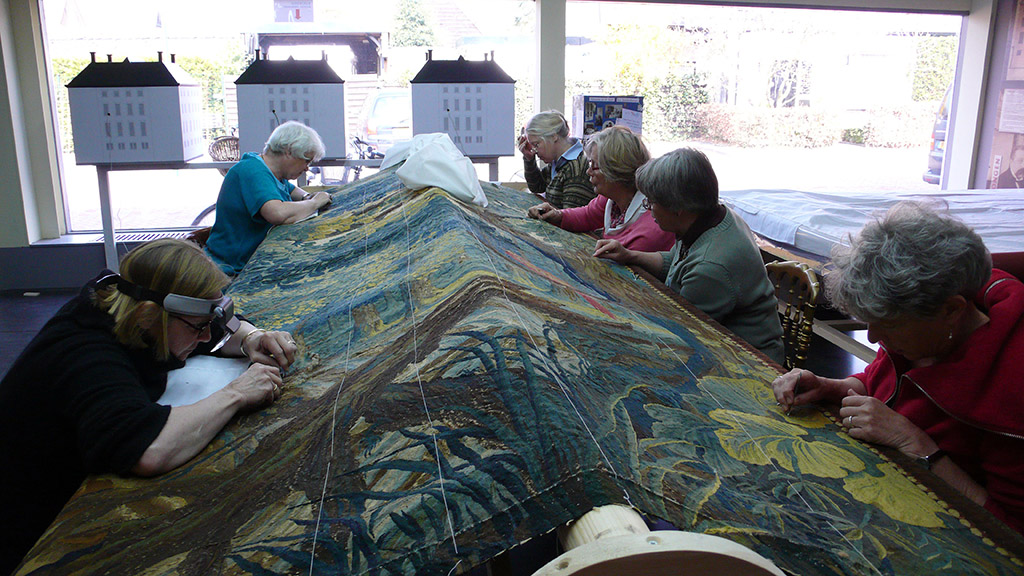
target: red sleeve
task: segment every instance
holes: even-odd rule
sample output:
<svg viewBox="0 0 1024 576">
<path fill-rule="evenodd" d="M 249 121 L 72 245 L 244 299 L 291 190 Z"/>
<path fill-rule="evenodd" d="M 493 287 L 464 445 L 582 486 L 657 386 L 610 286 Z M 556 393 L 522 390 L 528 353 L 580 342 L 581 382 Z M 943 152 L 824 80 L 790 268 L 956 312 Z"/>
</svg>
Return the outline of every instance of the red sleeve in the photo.
<svg viewBox="0 0 1024 576">
<path fill-rule="evenodd" d="M 879 389 L 884 387 L 882 385 L 886 380 L 886 373 L 892 371 L 891 363 L 887 357 L 883 349 L 879 347 L 874 360 L 861 372 L 850 376 L 857 379 L 864 383 L 867 395 L 885 400 L 891 392 L 891 385 L 885 386 L 883 391 Z M 895 381 L 893 378 L 893 385 Z"/>
<path fill-rule="evenodd" d="M 573 232 L 587 232 L 599 229 L 604 226 L 604 219 L 605 207 L 608 201 L 608 198 L 598 195 L 585 206 L 563 209 L 561 222 L 559 226 L 565 230 Z"/>
</svg>

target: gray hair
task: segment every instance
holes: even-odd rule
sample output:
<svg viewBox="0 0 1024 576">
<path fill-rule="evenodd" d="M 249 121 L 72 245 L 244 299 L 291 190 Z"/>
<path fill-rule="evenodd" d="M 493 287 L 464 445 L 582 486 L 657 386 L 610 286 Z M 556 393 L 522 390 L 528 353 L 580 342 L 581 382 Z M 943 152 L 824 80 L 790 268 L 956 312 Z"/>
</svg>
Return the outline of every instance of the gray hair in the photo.
<svg viewBox="0 0 1024 576">
<path fill-rule="evenodd" d="M 674 212 L 682 211 L 702 212 L 714 209 L 719 205 L 719 194 L 718 181 L 710 162 L 704 153 L 692 148 L 680 148 L 648 162 L 639 168 L 636 173 L 637 188 L 652 201 Z"/>
<path fill-rule="evenodd" d="M 567 139 L 569 132 L 568 124 L 564 116 L 561 112 L 554 110 L 548 110 L 534 115 L 528 122 L 526 126 L 526 133 L 547 140 L 552 140 L 556 135 Z"/>
<path fill-rule="evenodd" d="M 833 249 L 832 269 L 827 272 L 825 285 L 828 297 L 837 308 L 863 321 L 874 322 L 904 316 L 921 319 L 933 318 L 951 296 L 961 295 L 970 300 L 984 285 L 991 275 L 992 266 L 991 257 L 980 236 L 967 225 L 947 214 L 942 214 L 923 203 L 901 202 L 865 226 L 856 237 L 850 237 L 851 247 L 837 246 Z"/>
<path fill-rule="evenodd" d="M 315 162 L 324 157 L 325 147 L 321 138 L 315 130 L 297 121 L 287 121 L 275 128 L 265 145 L 264 152 L 279 155 L 286 155 Z"/>
<path fill-rule="evenodd" d="M 650 160 L 650 153 L 640 137 L 624 126 L 612 126 L 601 131 L 592 137 L 585 146 L 585 151 L 588 157 L 597 160 L 599 172 L 609 181 L 623 183 L 636 190 L 636 170 Z"/>
</svg>

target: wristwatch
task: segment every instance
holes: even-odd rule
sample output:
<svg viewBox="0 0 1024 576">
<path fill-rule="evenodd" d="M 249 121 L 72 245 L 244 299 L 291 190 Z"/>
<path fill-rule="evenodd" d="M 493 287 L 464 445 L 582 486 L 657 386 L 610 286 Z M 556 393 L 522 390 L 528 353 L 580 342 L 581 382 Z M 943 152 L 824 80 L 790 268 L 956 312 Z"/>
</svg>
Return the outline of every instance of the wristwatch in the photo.
<svg viewBox="0 0 1024 576">
<path fill-rule="evenodd" d="M 938 449 L 931 454 L 926 456 L 918 457 L 918 461 L 925 469 L 931 470 L 937 462 L 948 455 L 943 449 Z"/>
</svg>

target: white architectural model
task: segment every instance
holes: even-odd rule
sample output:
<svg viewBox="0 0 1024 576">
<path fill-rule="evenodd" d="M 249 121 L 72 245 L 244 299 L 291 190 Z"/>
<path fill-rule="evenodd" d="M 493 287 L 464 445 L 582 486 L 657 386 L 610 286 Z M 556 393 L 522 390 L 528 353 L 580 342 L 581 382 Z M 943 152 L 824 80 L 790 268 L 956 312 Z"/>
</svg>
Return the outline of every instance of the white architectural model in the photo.
<svg viewBox="0 0 1024 576">
<path fill-rule="evenodd" d="M 201 156 L 205 149 L 202 135 L 201 114 L 201 90 L 198 83 L 172 61 L 164 63 L 161 54 L 158 62 L 111 62 L 96 62 L 94 52 L 92 62 L 67 85 L 69 97 L 73 137 L 77 164 L 151 163 L 160 162 L 184 162 Z"/>
<path fill-rule="evenodd" d="M 411 82 L 413 130 L 414 135 L 438 132 L 447 133 L 462 153 L 469 157 L 509 156 L 514 153 L 515 132 L 514 127 L 514 80 L 492 60 L 468 61 L 461 57 L 453 61 L 433 60 L 429 53 L 427 62 Z"/>
<path fill-rule="evenodd" d="M 327 158 L 345 158 L 346 152 L 344 102 L 344 82 L 331 68 L 326 60 L 276 60 L 260 59 L 257 52 L 257 59 L 236 79 L 240 152 L 261 152 L 272 131 L 280 124 L 292 120 L 300 122 L 316 130 L 325 144 Z"/>
</svg>

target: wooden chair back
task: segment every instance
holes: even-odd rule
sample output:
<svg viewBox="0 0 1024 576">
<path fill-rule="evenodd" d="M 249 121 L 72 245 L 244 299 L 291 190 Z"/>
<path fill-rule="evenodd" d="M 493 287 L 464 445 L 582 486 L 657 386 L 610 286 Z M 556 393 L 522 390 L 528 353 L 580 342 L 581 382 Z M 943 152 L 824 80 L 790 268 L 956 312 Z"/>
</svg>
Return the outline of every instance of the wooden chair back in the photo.
<svg viewBox="0 0 1024 576">
<path fill-rule="evenodd" d="M 196 244 L 201 248 L 205 247 L 207 241 L 213 228 L 208 226 L 208 227 L 199 228 L 190 232 L 185 238 L 185 240 L 190 241 Z"/>
<path fill-rule="evenodd" d="M 813 319 L 820 290 L 820 284 L 816 273 L 806 264 L 792 261 L 766 263 L 766 270 L 775 290 L 784 333 L 785 355 L 785 365 L 787 369 L 803 367 L 806 361 L 812 338 Z"/>
</svg>

